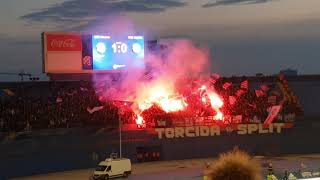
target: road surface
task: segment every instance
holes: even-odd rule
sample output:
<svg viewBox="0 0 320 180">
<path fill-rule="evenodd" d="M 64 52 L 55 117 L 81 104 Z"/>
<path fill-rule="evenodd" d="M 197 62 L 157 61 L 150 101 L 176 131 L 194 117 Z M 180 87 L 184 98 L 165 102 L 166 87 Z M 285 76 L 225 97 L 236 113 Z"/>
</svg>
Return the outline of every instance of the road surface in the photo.
<svg viewBox="0 0 320 180">
<path fill-rule="evenodd" d="M 193 160 L 167 161 L 161 162 L 152 162 L 136 164 L 132 165 L 132 170 L 133 174 L 125 179 L 130 180 L 194 180 L 202 180 L 202 170 L 205 163 L 214 160 L 212 159 L 195 159 Z M 292 156 L 278 157 L 269 158 L 263 157 L 254 157 L 261 162 L 262 166 L 268 162 L 272 162 L 276 173 L 281 174 L 284 170 L 293 171 L 298 171 L 301 167 L 301 162 L 309 169 L 320 171 L 320 155 L 290 155 Z M 92 173 L 93 169 L 85 169 L 83 170 L 78 170 L 62 172 L 39 175 L 27 177 L 16 178 L 13 180 L 55 180 L 59 179 L 76 180 L 87 180 Z M 266 169 L 264 166 L 263 173 L 266 174 Z M 120 180 L 124 178 L 117 178 Z"/>
</svg>

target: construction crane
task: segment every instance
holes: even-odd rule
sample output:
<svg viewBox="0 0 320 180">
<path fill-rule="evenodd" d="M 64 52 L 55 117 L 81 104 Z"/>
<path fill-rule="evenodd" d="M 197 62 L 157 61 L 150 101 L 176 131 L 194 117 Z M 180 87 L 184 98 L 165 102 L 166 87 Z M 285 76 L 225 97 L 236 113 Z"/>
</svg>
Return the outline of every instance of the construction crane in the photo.
<svg viewBox="0 0 320 180">
<path fill-rule="evenodd" d="M 0 72 L 0 75 L 11 75 L 20 76 L 22 82 L 24 80 L 24 76 L 28 76 L 30 80 L 32 79 L 31 76 L 33 76 L 29 73 L 19 72 L 21 73 L 12 73 L 4 72 Z"/>
</svg>

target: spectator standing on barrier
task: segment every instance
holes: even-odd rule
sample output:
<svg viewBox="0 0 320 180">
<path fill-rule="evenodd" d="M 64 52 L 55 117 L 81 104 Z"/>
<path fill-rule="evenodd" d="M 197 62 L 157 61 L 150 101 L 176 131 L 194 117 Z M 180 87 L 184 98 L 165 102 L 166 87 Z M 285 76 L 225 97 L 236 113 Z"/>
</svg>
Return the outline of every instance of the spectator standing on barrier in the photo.
<svg viewBox="0 0 320 180">
<path fill-rule="evenodd" d="M 278 180 L 278 178 L 274 175 L 273 164 L 270 162 L 268 165 L 268 172 L 267 179 L 270 180 Z"/>
<path fill-rule="evenodd" d="M 273 166 L 271 162 L 269 163 L 268 164 L 268 172 L 267 179 L 269 180 L 273 180 Z"/>
<path fill-rule="evenodd" d="M 98 162 L 99 158 L 99 155 L 95 152 L 92 153 L 92 159 L 94 167 Z"/>
<path fill-rule="evenodd" d="M 3 131 L 5 131 L 5 122 L 4 118 L 0 117 L 0 129 L 1 133 Z M 0 115 L 1 115 L 1 114 L 0 113 Z"/>
<path fill-rule="evenodd" d="M 288 180 L 289 179 L 289 175 L 287 170 L 285 170 L 283 180 Z"/>
<path fill-rule="evenodd" d="M 208 172 L 210 168 L 210 163 L 208 162 L 206 163 L 205 164 L 205 168 L 203 178 L 203 180 L 208 180 Z"/>
</svg>

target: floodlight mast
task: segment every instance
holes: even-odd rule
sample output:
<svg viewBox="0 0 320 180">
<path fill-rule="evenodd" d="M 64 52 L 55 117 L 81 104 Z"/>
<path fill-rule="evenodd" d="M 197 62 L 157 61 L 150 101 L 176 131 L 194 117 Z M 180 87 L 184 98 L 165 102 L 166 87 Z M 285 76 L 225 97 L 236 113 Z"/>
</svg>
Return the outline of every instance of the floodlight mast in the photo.
<svg viewBox="0 0 320 180">
<path fill-rule="evenodd" d="M 120 116 L 119 119 L 119 144 L 120 148 L 119 146 L 120 150 L 120 160 L 122 157 L 122 131 L 121 133 L 122 129 L 121 126 L 122 122 Z"/>
</svg>

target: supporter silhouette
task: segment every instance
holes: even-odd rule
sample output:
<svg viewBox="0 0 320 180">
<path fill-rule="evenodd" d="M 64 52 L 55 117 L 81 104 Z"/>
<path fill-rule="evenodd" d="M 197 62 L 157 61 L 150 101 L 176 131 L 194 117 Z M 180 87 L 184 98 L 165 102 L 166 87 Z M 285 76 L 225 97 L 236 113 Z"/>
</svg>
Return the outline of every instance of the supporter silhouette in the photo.
<svg viewBox="0 0 320 180">
<path fill-rule="evenodd" d="M 82 82 L 50 82 L 46 84 L 20 85 L 14 90 L 15 95 L 4 99 L 0 99 L 0 132 L 32 130 L 51 128 L 64 128 L 96 126 L 102 126 L 107 125 L 112 126 L 118 124 L 119 117 L 118 112 L 119 106 L 115 106 L 112 102 L 108 101 L 106 97 L 98 93 L 90 83 Z M 231 117 L 241 115 L 241 119 L 239 123 L 250 123 L 252 119 L 263 120 L 268 116 L 268 93 L 257 97 L 256 92 L 252 89 L 247 88 L 238 98 L 237 91 L 241 89 L 240 82 L 236 77 L 231 78 L 222 78 L 210 80 L 205 80 L 211 83 L 208 87 L 214 87 L 215 91 L 220 95 L 224 102 L 224 104 L 221 109 L 224 115 Z M 185 117 L 213 116 L 217 113 L 212 108 L 208 101 L 204 104 L 198 94 L 192 92 L 199 90 L 198 84 L 191 81 L 190 86 L 194 86 L 192 90 L 187 88 L 183 93 L 188 105 L 184 111 L 178 112 L 173 112 L 165 114 L 156 108 L 152 108 L 143 113 L 145 121 L 150 124 L 154 123 L 155 117 L 162 113 L 167 117 L 174 117 L 183 121 Z M 135 123 L 136 116 L 130 108 L 123 113 L 121 118 L 124 123 Z M 297 111 L 295 106 L 285 102 L 281 113 L 286 114 Z M 104 106 L 103 110 L 93 113 L 89 113 L 87 109 L 98 106 Z M 230 103 L 230 97 L 235 98 L 234 102 Z M 225 83 L 229 84 L 228 88 L 224 88 Z M 276 99 L 282 99 L 281 94 Z M 201 83 L 203 80 L 196 79 Z M 232 123 L 232 118 L 229 118 Z"/>
<path fill-rule="evenodd" d="M 234 149 L 233 151 L 221 154 L 218 159 L 211 163 L 210 167 L 205 169 L 204 171 L 204 175 L 206 176 L 208 180 L 260 180 L 262 179 L 261 172 L 261 168 L 259 163 L 253 159 L 246 153 L 237 149 Z"/>
</svg>

